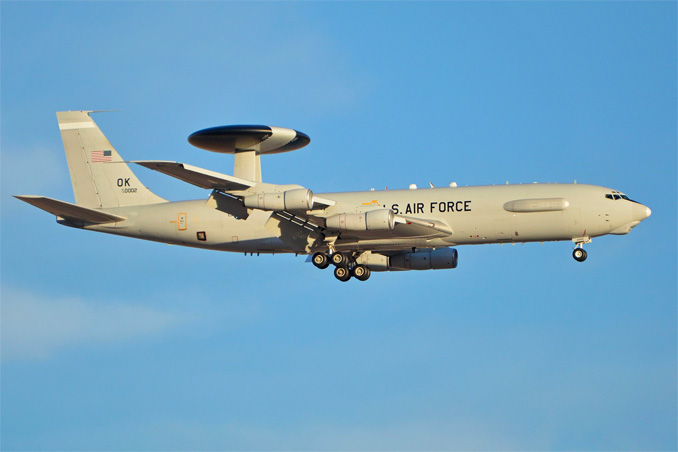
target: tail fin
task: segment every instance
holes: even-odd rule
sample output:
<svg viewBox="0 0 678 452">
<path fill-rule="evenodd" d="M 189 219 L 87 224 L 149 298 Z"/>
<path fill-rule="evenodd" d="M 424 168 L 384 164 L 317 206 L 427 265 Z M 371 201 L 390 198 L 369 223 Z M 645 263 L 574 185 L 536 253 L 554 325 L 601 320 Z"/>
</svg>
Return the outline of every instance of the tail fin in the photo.
<svg viewBox="0 0 678 452">
<path fill-rule="evenodd" d="M 61 133 L 71 178 L 76 204 L 90 208 L 105 208 L 159 203 L 167 201 L 153 193 L 141 183 L 108 140 L 90 116 L 91 111 L 68 111 L 56 113 Z"/>
</svg>

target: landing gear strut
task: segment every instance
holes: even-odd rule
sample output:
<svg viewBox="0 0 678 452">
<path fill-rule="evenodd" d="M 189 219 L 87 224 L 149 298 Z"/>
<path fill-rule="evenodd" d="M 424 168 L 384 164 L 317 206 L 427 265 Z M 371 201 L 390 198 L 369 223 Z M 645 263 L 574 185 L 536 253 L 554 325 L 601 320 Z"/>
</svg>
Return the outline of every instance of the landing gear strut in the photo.
<svg viewBox="0 0 678 452">
<path fill-rule="evenodd" d="M 591 243 L 591 238 L 587 236 L 582 237 L 578 237 L 571 240 L 575 243 L 575 247 L 572 254 L 574 259 L 579 262 L 584 262 L 587 258 L 587 252 L 583 249 L 583 245 L 587 243 Z"/>
</svg>

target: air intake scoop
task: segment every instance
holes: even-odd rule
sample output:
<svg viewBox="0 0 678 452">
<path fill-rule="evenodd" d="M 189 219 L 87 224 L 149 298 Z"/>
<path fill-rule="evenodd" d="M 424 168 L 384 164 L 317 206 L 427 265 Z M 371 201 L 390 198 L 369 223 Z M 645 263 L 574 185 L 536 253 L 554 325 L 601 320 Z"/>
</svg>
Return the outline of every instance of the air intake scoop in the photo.
<svg viewBox="0 0 678 452">
<path fill-rule="evenodd" d="M 258 125 L 230 125 L 204 129 L 191 134 L 188 138 L 189 143 L 198 148 L 215 152 L 232 154 L 249 151 L 255 151 L 257 155 L 266 154 L 273 154 L 297 150 L 309 144 L 311 139 L 305 134 L 293 129 L 278 127 Z"/>
</svg>

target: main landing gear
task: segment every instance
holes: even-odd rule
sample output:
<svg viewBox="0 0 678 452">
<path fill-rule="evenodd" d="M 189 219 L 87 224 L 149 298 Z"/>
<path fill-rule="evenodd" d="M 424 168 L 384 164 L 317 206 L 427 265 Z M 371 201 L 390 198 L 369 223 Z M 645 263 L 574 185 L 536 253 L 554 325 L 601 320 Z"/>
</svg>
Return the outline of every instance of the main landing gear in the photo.
<svg viewBox="0 0 678 452">
<path fill-rule="evenodd" d="M 325 253 L 320 252 L 313 254 L 312 261 L 317 268 L 323 269 L 327 268 L 331 262 L 335 266 L 334 275 L 339 281 L 345 282 L 349 280 L 353 277 L 361 281 L 365 281 L 370 277 L 371 273 L 370 269 L 366 265 L 357 264 L 354 258 L 351 256 L 337 252 L 334 253 L 329 256 Z"/>
<path fill-rule="evenodd" d="M 312 261 L 315 266 L 320 269 L 324 269 L 328 267 L 330 263 L 328 256 L 324 253 L 315 253 L 312 258 Z"/>
</svg>

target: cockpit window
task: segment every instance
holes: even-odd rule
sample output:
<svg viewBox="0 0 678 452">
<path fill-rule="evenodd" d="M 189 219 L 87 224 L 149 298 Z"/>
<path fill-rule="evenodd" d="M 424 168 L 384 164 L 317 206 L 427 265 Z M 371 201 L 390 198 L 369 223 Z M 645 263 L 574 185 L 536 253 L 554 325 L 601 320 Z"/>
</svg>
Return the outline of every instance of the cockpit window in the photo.
<svg viewBox="0 0 678 452">
<path fill-rule="evenodd" d="M 606 199 L 615 200 L 621 200 L 619 199 L 627 200 L 632 202 L 636 202 L 628 197 L 628 196 L 622 193 L 617 191 L 613 191 L 612 193 L 606 194 L 605 193 L 605 197 Z"/>
</svg>

